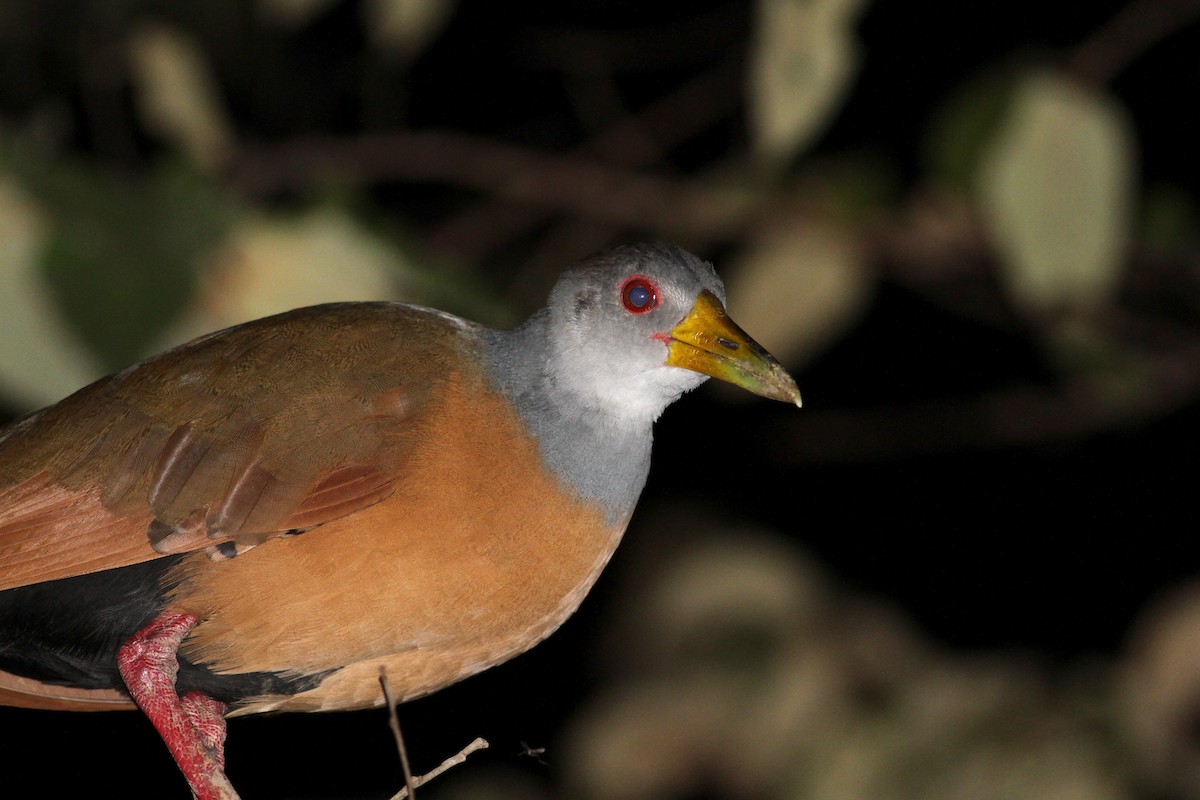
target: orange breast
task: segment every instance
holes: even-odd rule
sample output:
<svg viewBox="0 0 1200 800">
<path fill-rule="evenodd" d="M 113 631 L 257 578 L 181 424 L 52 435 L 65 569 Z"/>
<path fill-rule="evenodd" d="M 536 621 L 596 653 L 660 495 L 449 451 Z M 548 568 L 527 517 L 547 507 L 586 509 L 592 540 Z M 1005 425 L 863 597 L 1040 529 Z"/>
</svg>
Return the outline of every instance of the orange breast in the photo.
<svg viewBox="0 0 1200 800">
<path fill-rule="evenodd" d="M 215 563 L 197 554 L 182 563 L 172 604 L 204 619 L 184 644 L 186 655 L 224 672 L 271 670 L 305 674 L 342 667 L 316 688 L 293 698 L 269 697 L 246 703 L 244 712 L 270 709 L 323 710 L 380 704 L 379 667 L 385 665 L 396 696 L 405 699 L 428 693 L 523 651 L 550 634 L 574 611 L 615 549 L 625 525 L 607 526 L 602 511 L 575 498 L 542 465 L 536 444 L 509 405 L 476 383 L 450 380 L 431 407 L 436 411 L 419 424 L 418 445 L 395 494 L 374 506 L 296 537 L 271 541 L 229 562 Z"/>
</svg>

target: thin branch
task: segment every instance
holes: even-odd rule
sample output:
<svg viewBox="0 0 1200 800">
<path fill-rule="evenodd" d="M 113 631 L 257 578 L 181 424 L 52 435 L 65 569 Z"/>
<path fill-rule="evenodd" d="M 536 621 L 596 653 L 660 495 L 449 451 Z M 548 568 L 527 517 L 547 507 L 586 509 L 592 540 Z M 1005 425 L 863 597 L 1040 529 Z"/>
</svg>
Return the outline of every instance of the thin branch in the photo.
<svg viewBox="0 0 1200 800">
<path fill-rule="evenodd" d="M 86 25 L 79 41 L 82 108 L 85 123 L 97 149 L 107 162 L 127 168 L 137 162 L 136 132 L 121 94 L 127 87 L 127 69 L 124 50 L 119 43 L 121 39 L 105 25 L 94 20 L 96 26 Z"/>
<path fill-rule="evenodd" d="M 609 163 L 627 167 L 646 167 L 656 163 L 671 149 L 732 112 L 739 102 L 742 77 L 741 59 L 732 57 L 724 60 L 643 109 L 611 124 L 571 152 L 571 157 L 592 159 L 598 157 Z M 430 246 L 443 252 L 453 253 L 465 262 L 475 262 L 509 242 L 537 228 L 548 219 L 548 209 L 540 207 L 516 207 L 490 198 L 434 229 L 429 239 Z"/>
<path fill-rule="evenodd" d="M 1193 402 L 1200 392 L 1200 343 L 1192 343 L 1172 351 L 1143 357 L 1128 374 L 1079 377 L 1057 387 L 1031 385 L 897 408 L 893 406 L 851 410 L 823 410 L 810 406 L 787 425 L 787 433 L 779 435 L 779 419 L 770 419 L 778 464 L 840 463 L 987 448 L 1032 446 L 1075 439 L 1102 432 L 1118 430 L 1170 414 Z"/>
<path fill-rule="evenodd" d="M 644 26 L 633 30 L 597 30 L 573 28 L 539 27 L 517 33 L 513 57 L 538 67 L 554 69 L 567 73 L 588 73 L 592 63 L 602 62 L 618 73 L 686 68 L 710 57 L 715 53 L 737 45 L 747 37 L 751 26 L 752 7 L 748 4 L 727 3 L 712 9 L 675 17 L 665 24 Z"/>
<path fill-rule="evenodd" d="M 458 753 L 442 762 L 438 767 L 428 773 L 413 778 L 413 785 L 419 787 L 433 780 L 454 767 L 464 763 L 471 754 L 489 748 L 489 744 L 484 738 L 476 738 Z M 390 800 L 404 800 L 410 796 L 407 788 L 395 794 Z"/>
<path fill-rule="evenodd" d="M 728 114 L 738 103 L 741 78 L 740 58 L 729 57 L 644 109 L 610 125 L 567 155 L 544 153 L 457 133 L 431 131 L 301 139 L 275 145 L 244 146 L 235 156 L 229 174 L 232 184 L 248 196 L 257 197 L 306 188 L 328 177 L 369 184 L 397 181 L 430 181 L 481 190 L 487 199 L 435 228 L 427 239 L 432 248 L 472 263 L 543 224 L 551 216 L 566 213 L 620 227 L 656 228 L 680 237 L 710 231 L 716 239 L 733 234 L 760 203 L 770 202 L 745 191 L 641 175 L 627 167 L 652 165 L 671 149 Z M 732 220 L 723 209 L 732 206 Z"/>
<path fill-rule="evenodd" d="M 398 132 L 347 138 L 309 138 L 271 147 L 244 147 L 233 161 L 232 182 L 251 196 L 308 186 L 325 175 L 369 183 L 391 181 L 434 181 L 482 190 L 519 204 L 596 219 L 638 229 L 655 229 L 667 236 L 733 237 L 773 201 L 769 194 L 740 187 L 711 185 L 637 173 L 586 159 L 553 155 L 452 132 Z"/>
<path fill-rule="evenodd" d="M 1147 50 L 1200 17 L 1200 3 L 1195 0 L 1140 0 L 1125 7 L 1074 50 L 1067 68 L 1079 78 L 1097 85 L 1107 85 Z"/>
<path fill-rule="evenodd" d="M 398 718 L 397 705 L 391 692 L 386 673 L 386 668 L 381 666 L 379 679 L 389 711 L 389 725 L 396 741 L 405 779 L 405 787 L 393 796 L 390 800 L 416 800 L 415 789 L 433 780 L 452 768 L 465 762 L 472 753 L 489 748 L 489 743 L 479 736 L 456 754 L 445 760 L 432 771 L 418 776 L 412 774 Z"/>
<path fill-rule="evenodd" d="M 381 666 L 379 679 L 389 711 L 389 724 L 396 742 L 405 780 L 405 788 L 406 796 L 415 800 L 415 786 L 399 721 L 396 704 L 391 692 L 386 673 L 386 667 Z"/>
</svg>

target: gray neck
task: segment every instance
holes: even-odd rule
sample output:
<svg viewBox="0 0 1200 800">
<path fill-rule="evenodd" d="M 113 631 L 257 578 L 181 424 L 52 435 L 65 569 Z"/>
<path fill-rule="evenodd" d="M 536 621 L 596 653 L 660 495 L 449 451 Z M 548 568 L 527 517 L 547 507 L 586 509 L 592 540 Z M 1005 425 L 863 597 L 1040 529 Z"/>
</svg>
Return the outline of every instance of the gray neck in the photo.
<svg viewBox="0 0 1200 800">
<path fill-rule="evenodd" d="M 601 506 L 610 525 L 623 525 L 632 512 L 648 475 L 652 438 L 652 418 L 625 418 L 613 409 L 581 396 L 556 377 L 563 371 L 555 369 L 549 335 L 549 314 L 543 309 L 517 329 L 504 331 L 488 330 L 483 337 L 485 359 L 491 376 L 538 440 L 544 460 L 552 473 L 584 500 Z"/>
</svg>

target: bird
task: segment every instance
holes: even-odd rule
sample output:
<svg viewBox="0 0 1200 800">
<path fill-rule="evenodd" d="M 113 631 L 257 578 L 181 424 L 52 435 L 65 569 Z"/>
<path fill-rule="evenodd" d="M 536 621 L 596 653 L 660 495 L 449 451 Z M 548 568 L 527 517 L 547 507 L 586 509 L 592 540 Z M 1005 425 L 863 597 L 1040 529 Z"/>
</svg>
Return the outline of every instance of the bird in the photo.
<svg viewBox="0 0 1200 800">
<path fill-rule="evenodd" d="M 801 405 L 800 393 L 783 366 L 726 315 L 724 286 L 711 264 L 672 244 L 625 245 L 584 258 L 562 271 L 545 306 L 513 329 L 492 329 L 434 309 L 393 302 L 334 303 L 298 309 L 213 332 L 115 373 L 0 429 L 0 705 L 86 711 L 140 708 L 154 725 L 198 800 L 231 800 L 238 796 L 224 773 L 225 718 L 268 711 L 316 712 L 382 706 L 379 677 L 384 669 L 398 702 L 428 694 L 522 653 L 551 634 L 577 609 L 622 538 L 649 473 L 653 422 L 679 397 L 714 376 L 765 397 Z"/>
</svg>

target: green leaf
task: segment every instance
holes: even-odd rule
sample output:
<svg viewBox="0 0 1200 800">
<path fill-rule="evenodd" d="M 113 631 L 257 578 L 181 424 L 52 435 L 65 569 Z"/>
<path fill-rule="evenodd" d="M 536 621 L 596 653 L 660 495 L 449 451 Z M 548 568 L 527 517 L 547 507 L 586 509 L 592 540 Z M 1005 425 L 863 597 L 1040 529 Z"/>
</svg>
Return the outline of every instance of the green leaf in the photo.
<svg viewBox="0 0 1200 800">
<path fill-rule="evenodd" d="M 455 0 L 365 0 L 362 8 L 368 34 L 376 47 L 397 52 L 411 58 L 421 51 L 444 26 L 451 16 L 456 4 Z"/>
<path fill-rule="evenodd" d="M 732 316 L 776 357 L 793 368 L 816 355 L 857 319 L 869 300 L 873 283 L 865 266 L 863 252 L 856 242 L 851 228 L 808 218 L 775 225 L 759 233 L 739 257 L 727 286 Z"/>
<path fill-rule="evenodd" d="M 33 409 L 55 401 L 100 376 L 103 369 L 70 328 L 42 276 L 39 266 L 39 258 L 47 233 L 48 224 L 43 211 L 23 189 L 7 176 L 0 176 L 0 340 L 0 388 L 8 407 L 22 410 Z"/>
<path fill-rule="evenodd" d="M 148 345 L 186 302 L 191 292 L 197 262 L 220 240 L 234 212 L 234 204 L 215 187 L 182 170 L 163 169 L 147 177 L 120 179 L 79 165 L 44 165 L 23 170 L 26 185 L 48 211 L 49 228 L 41 259 L 42 272 L 66 317 L 108 369 L 121 369 L 145 355 Z"/>
<path fill-rule="evenodd" d="M 1185 251 L 1194 249 L 1200 239 L 1200 205 L 1193 196 L 1182 188 L 1166 185 L 1148 187 L 1143 198 L 1138 237 L 1146 246 L 1162 251 Z"/>
<path fill-rule="evenodd" d="M 228 156 L 234 144 L 234 138 L 213 73 L 199 44 L 180 30 L 161 23 L 143 23 L 134 30 L 129 42 L 132 73 L 137 111 L 147 129 L 175 145 L 196 165 L 205 169 L 217 168 Z"/>
<path fill-rule="evenodd" d="M 779 163 L 796 154 L 819 134 L 843 99 L 858 68 L 858 44 L 852 26 L 863 3 L 859 0 L 759 0 L 749 69 L 749 121 L 756 151 L 768 162 Z"/>
<path fill-rule="evenodd" d="M 1031 313 L 1045 315 L 1067 310 L 1087 310 L 1107 304 L 1117 289 L 1124 270 L 1131 231 L 1131 211 L 1135 189 L 1135 137 L 1126 112 L 1114 99 L 1052 73 L 1036 73 L 1020 81 L 1006 121 L 985 154 L 979 171 L 979 199 L 983 217 L 1001 258 L 1001 277 L 1016 303 Z"/>
<path fill-rule="evenodd" d="M 924 142 L 924 155 L 927 169 L 933 178 L 965 192 L 973 191 L 978 174 L 979 164 L 986 147 L 991 143 L 1009 111 L 1020 73 L 1011 67 L 991 69 L 969 80 L 945 103 L 936 111 Z"/>
<path fill-rule="evenodd" d="M 407 289 L 408 266 L 398 250 L 339 209 L 328 208 L 289 218 L 249 215 L 239 222 L 205 262 L 198 289 L 191 301 L 157 343 L 159 347 L 170 346 L 217 329 L 291 309 L 325 302 L 397 299 L 401 283 Z"/>
</svg>

